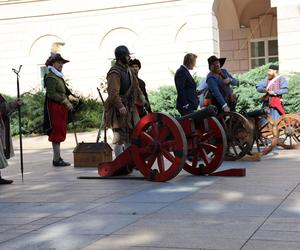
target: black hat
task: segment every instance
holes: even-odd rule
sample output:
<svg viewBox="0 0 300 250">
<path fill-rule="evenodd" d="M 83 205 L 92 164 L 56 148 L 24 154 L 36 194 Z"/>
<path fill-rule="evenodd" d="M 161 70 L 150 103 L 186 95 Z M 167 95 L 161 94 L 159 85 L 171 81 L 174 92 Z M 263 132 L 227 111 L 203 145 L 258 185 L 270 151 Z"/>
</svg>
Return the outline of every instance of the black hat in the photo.
<svg viewBox="0 0 300 250">
<path fill-rule="evenodd" d="M 278 71 L 279 69 L 279 65 L 275 64 L 271 64 L 269 67 L 269 69 L 276 70 Z"/>
<path fill-rule="evenodd" d="M 140 70 L 141 68 L 141 62 L 137 59 L 131 59 L 129 62 L 129 66 L 137 65 L 139 68 Z"/>
<path fill-rule="evenodd" d="M 119 45 L 121 46 L 116 47 L 115 51 L 114 54 L 115 52 L 115 57 L 118 58 L 122 56 L 126 56 L 130 55 L 129 49 L 125 46 L 123 45 Z"/>
<path fill-rule="evenodd" d="M 47 60 L 45 64 L 47 66 L 51 65 L 52 66 L 54 62 L 62 61 L 63 63 L 64 64 L 69 62 L 69 60 L 64 59 L 59 53 L 55 54 L 53 53 Z"/>
<path fill-rule="evenodd" d="M 220 63 L 220 68 L 223 66 L 226 60 L 226 58 L 217 58 L 217 57 L 213 55 L 214 56 L 211 56 L 207 59 L 208 61 L 209 66 L 215 62 L 215 61 L 219 61 Z"/>
</svg>

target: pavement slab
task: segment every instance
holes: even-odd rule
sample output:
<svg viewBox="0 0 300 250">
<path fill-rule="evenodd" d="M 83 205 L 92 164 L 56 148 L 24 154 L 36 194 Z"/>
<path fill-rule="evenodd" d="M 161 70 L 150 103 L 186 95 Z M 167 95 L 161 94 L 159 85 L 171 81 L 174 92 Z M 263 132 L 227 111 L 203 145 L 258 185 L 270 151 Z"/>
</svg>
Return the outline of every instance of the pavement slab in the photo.
<svg viewBox="0 0 300 250">
<path fill-rule="evenodd" d="M 246 177 L 225 177 L 193 176 L 183 170 L 176 178 L 164 183 L 155 183 L 144 180 L 128 179 L 120 180 L 78 179 L 79 176 L 97 176 L 97 168 L 52 168 L 52 152 L 51 145 L 45 136 L 24 138 L 24 181 L 22 182 L 19 166 L 18 140 L 14 140 L 17 155 L 9 161 L 10 166 L 2 171 L 3 177 L 14 179 L 13 185 L 0 185 L 0 249 L 8 250 L 13 249 L 27 250 L 68 249 L 103 250 L 112 249 L 169 250 L 206 249 L 215 250 L 228 249 L 232 250 L 239 249 L 300 249 L 300 149 L 286 150 L 279 148 L 259 161 L 247 161 L 223 162 L 220 170 L 245 167 L 247 172 Z M 68 134 L 66 142 L 62 143 L 62 154 L 65 160 L 73 162 L 73 151 L 75 143 L 73 135 Z M 78 137 L 84 141 L 94 141 L 98 131 L 79 133 Z M 131 176 L 142 176 L 137 170 Z"/>
</svg>

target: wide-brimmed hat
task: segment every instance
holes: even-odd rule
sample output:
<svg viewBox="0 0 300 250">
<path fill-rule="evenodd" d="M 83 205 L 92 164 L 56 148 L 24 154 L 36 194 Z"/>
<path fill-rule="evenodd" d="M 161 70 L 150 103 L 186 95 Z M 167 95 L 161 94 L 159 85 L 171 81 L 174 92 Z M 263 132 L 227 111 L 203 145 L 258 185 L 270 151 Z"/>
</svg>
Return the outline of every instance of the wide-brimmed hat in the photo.
<svg viewBox="0 0 300 250">
<path fill-rule="evenodd" d="M 52 66 L 54 62 L 58 62 L 59 61 L 63 62 L 63 64 L 67 63 L 70 61 L 65 59 L 61 56 L 62 55 L 58 53 L 56 54 L 51 54 L 51 55 L 47 60 L 45 64 L 47 66 L 51 65 Z"/>
<path fill-rule="evenodd" d="M 211 56 L 207 59 L 208 63 L 209 66 L 215 62 L 215 61 L 219 61 L 220 62 L 220 66 L 221 68 L 224 64 L 226 60 L 226 58 L 217 58 L 217 57 L 213 55 L 214 56 Z"/>
</svg>

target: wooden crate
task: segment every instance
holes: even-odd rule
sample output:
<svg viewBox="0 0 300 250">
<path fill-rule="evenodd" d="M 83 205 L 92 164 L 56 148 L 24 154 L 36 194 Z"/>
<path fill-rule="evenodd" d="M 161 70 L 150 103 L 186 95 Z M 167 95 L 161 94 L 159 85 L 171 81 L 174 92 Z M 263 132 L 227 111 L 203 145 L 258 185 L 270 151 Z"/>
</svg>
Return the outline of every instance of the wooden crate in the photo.
<svg viewBox="0 0 300 250">
<path fill-rule="evenodd" d="M 97 167 L 99 163 L 112 161 L 112 149 L 109 145 L 109 144 L 104 142 L 96 143 L 86 143 L 82 142 L 77 145 L 73 151 L 74 159 L 74 167 Z"/>
</svg>

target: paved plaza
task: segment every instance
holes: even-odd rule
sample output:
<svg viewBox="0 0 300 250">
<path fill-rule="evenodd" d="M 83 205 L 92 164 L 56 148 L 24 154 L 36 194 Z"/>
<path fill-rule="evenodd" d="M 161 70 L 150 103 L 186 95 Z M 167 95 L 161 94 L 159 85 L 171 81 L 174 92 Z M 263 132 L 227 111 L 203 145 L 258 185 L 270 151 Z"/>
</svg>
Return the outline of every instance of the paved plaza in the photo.
<svg viewBox="0 0 300 250">
<path fill-rule="evenodd" d="M 10 160 L 10 166 L 2 172 L 3 176 L 14 180 L 14 184 L 0 186 L 0 250 L 19 249 L 25 250 L 70 249 L 83 249 L 87 250 L 106 249 L 163 250 L 196 249 L 273 249 L 300 249 L 300 150 L 283 150 L 278 148 L 260 161 L 252 161 L 224 162 L 221 168 L 244 167 L 248 170 L 246 177 L 201 177 L 193 176 L 183 171 L 174 179 L 166 183 L 155 183 L 143 180 L 79 180 L 77 176 L 97 176 L 96 169 L 53 168 L 51 163 L 52 159 L 51 144 L 47 141 L 47 137 L 24 138 L 24 183 L 21 179 L 18 151 L 16 157 Z M 62 150 L 65 159 L 73 163 L 73 150 L 75 143 L 73 136 L 69 134 Z M 96 132 L 78 134 L 79 141 L 95 142 Z M 18 148 L 18 139 L 13 144 Z M 136 170 L 132 175 L 140 176 Z"/>
</svg>

